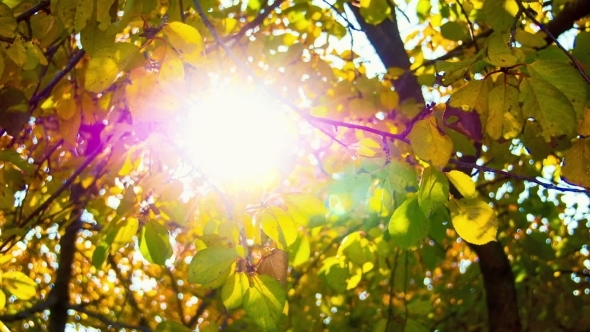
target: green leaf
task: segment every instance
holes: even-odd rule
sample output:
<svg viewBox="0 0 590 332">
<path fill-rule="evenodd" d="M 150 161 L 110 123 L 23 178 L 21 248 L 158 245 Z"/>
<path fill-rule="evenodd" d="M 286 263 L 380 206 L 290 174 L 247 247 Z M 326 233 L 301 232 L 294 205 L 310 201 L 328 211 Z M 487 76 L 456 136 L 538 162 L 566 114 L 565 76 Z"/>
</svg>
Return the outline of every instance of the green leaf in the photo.
<svg viewBox="0 0 590 332">
<path fill-rule="evenodd" d="M 147 222 L 143 228 L 140 243 L 140 251 L 146 260 L 153 264 L 164 265 L 167 259 L 168 259 L 172 256 L 173 250 L 170 242 L 168 230 L 166 227 L 155 220 L 151 220 Z"/>
<path fill-rule="evenodd" d="M 488 107 L 488 95 L 493 86 L 493 79 L 487 79 L 480 80 L 471 80 L 464 86 L 452 94 L 449 101 L 450 105 L 454 107 L 461 108 L 465 110 L 475 110 L 482 115 L 487 115 Z"/>
<path fill-rule="evenodd" d="M 564 154 L 564 159 L 563 161 L 564 165 L 561 170 L 564 180 L 572 184 L 590 188 L 590 138 L 580 138 L 575 141 L 570 148 Z"/>
<path fill-rule="evenodd" d="M 13 87 L 5 87 L 0 90 L 0 127 L 6 130 L 7 133 L 12 136 L 17 136 L 20 132 L 23 126 L 26 124 L 30 117 L 28 113 L 28 102 L 23 92 Z"/>
<path fill-rule="evenodd" d="M 469 243 L 480 245 L 487 243 L 491 241 L 496 241 L 496 236 L 498 225 L 498 221 L 495 213 L 491 206 L 483 200 L 476 198 L 464 198 L 459 200 L 454 199 L 450 201 L 448 205 L 451 215 L 453 225 L 459 236 Z"/>
<path fill-rule="evenodd" d="M 485 128 L 487 133 L 492 139 L 497 140 L 501 138 L 509 139 L 518 135 L 521 131 L 524 123 L 518 101 L 519 97 L 519 91 L 514 87 L 508 84 L 501 83 L 489 92 L 489 104 L 487 118 L 485 124 Z"/>
<path fill-rule="evenodd" d="M 488 0 L 484 2 L 482 10 L 486 23 L 490 25 L 490 27 L 496 31 L 501 32 L 505 32 L 510 30 L 512 26 L 515 19 L 514 14 L 518 9 L 516 4 L 514 0 Z"/>
<path fill-rule="evenodd" d="M 66 29 L 73 34 L 82 31 L 93 14 L 94 0 L 59 0 L 57 3 L 57 8 L 52 8 L 57 14 Z M 98 0 L 96 1 L 100 2 L 103 0 Z"/>
<path fill-rule="evenodd" d="M 430 118 L 418 121 L 414 125 L 408 137 L 416 155 L 423 160 L 430 163 L 434 167 L 442 167 L 447 164 L 451 156 L 453 149 L 453 145 L 452 140 L 439 129 L 435 118 L 431 117 Z"/>
<path fill-rule="evenodd" d="M 156 327 L 155 332 L 189 332 L 193 330 L 189 328 L 178 322 L 167 320 L 168 321 L 163 321 L 159 323 Z"/>
<path fill-rule="evenodd" d="M 125 220 L 117 226 L 117 230 L 116 235 L 113 240 L 110 248 L 111 254 L 119 250 L 119 249 L 132 241 L 134 236 L 136 235 L 139 227 L 139 222 L 137 218 L 130 217 Z"/>
<path fill-rule="evenodd" d="M 294 267 L 299 266 L 309 261 L 311 253 L 310 241 L 309 236 L 305 235 L 299 237 L 294 246 L 295 252 L 292 264 Z"/>
<path fill-rule="evenodd" d="M 96 5 L 97 3 L 96 12 L 96 20 L 98 24 L 98 29 L 105 32 L 111 23 L 112 18 L 110 14 L 111 8 L 115 3 L 115 0 L 97 0 Z"/>
<path fill-rule="evenodd" d="M 426 217 L 430 217 L 432 213 L 447 202 L 449 198 L 449 184 L 447 179 L 442 172 L 432 167 L 429 167 L 424 170 L 418 193 L 418 201 L 421 209 Z"/>
<path fill-rule="evenodd" d="M 284 210 L 275 206 L 271 206 L 264 211 L 260 217 L 260 225 L 265 234 L 275 241 L 282 244 L 285 248 L 294 243 L 297 238 L 297 229 L 294 219 Z"/>
<path fill-rule="evenodd" d="M 518 62 L 518 58 L 512 54 L 511 50 L 508 46 L 508 39 L 499 33 L 493 33 L 488 39 L 488 44 L 486 57 L 483 59 L 487 62 L 495 66 L 500 67 L 510 67 L 516 65 Z"/>
<path fill-rule="evenodd" d="M 437 73 L 444 72 L 442 79 L 442 86 L 448 86 L 456 81 L 465 77 L 474 61 L 474 59 L 470 59 L 470 60 L 454 62 L 446 61 L 437 61 L 435 64 L 435 68 Z"/>
<path fill-rule="evenodd" d="M 245 272 L 236 272 L 229 277 L 226 281 L 221 291 L 221 298 L 226 309 L 229 310 L 237 308 L 242 305 L 245 296 L 249 288 L 249 284 L 248 277 Z"/>
<path fill-rule="evenodd" d="M 574 49 L 572 50 L 572 54 L 574 58 L 582 63 L 587 66 L 590 65 L 590 32 L 586 31 L 581 31 L 576 37 L 574 45 Z M 587 74 L 590 70 L 586 69 Z"/>
<path fill-rule="evenodd" d="M 449 21 L 440 26 L 442 36 L 447 39 L 454 41 L 460 41 L 466 38 L 467 34 L 464 26 L 457 22 L 453 21 Z"/>
<path fill-rule="evenodd" d="M 18 25 L 15 17 L 12 10 L 9 6 L 2 2 L 0 2 L 0 36 L 8 38 L 15 38 L 16 36 L 15 32 Z"/>
<path fill-rule="evenodd" d="M 553 61 L 545 61 L 541 60 L 534 62 L 527 67 L 531 77 L 541 79 L 554 86 L 566 96 L 575 112 L 576 119 L 580 121 L 583 117 L 586 104 L 587 94 L 586 83 L 578 71 L 568 63 Z"/>
<path fill-rule="evenodd" d="M 17 297 L 22 300 L 26 300 L 30 299 L 36 295 L 37 291 L 37 283 L 32 279 L 23 273 L 16 271 L 11 271 L 2 273 L 2 281 L 5 289 L 13 295 Z"/>
<path fill-rule="evenodd" d="M 218 247 L 210 247 L 197 252 L 190 263 L 188 273 L 189 275 L 188 280 L 193 283 L 200 284 L 207 284 L 211 283 L 221 276 L 222 276 L 225 271 L 235 263 L 239 256 L 234 248 Z"/>
<path fill-rule="evenodd" d="M 522 112 L 525 118 L 533 117 L 540 124 L 543 132 L 543 136 L 547 142 L 553 137 L 558 137 L 562 135 L 569 137 L 575 136 L 576 130 L 576 125 L 575 112 L 572 105 L 566 96 L 558 89 L 553 85 L 543 79 L 531 78 L 524 78 L 521 84 L 521 100 L 523 101 Z"/>
<path fill-rule="evenodd" d="M 404 161 L 395 159 L 392 159 L 388 165 L 388 183 L 384 186 L 390 186 L 392 190 L 402 193 L 406 193 L 410 189 L 418 190 L 418 182 L 415 168 Z"/>
<path fill-rule="evenodd" d="M 179 22 L 172 22 L 165 25 L 162 30 L 166 36 L 169 42 L 179 54 L 184 61 L 194 66 L 202 65 L 205 56 L 202 54 L 204 47 L 202 38 L 199 32 L 192 26 Z"/>
<path fill-rule="evenodd" d="M 251 281 L 252 287 L 248 288 L 245 296 L 243 305 L 248 316 L 253 320 L 262 328 L 267 331 L 278 331 L 279 325 L 286 299 L 286 291 L 278 281 L 270 276 L 254 276 Z"/>
<path fill-rule="evenodd" d="M 365 21 L 369 24 L 376 25 L 380 23 L 387 18 L 391 11 L 391 10 L 386 0 L 360 0 L 360 12 Z"/>
<path fill-rule="evenodd" d="M 473 198 L 477 197 L 476 187 L 474 182 L 470 176 L 460 171 L 454 170 L 446 173 L 447 176 L 450 181 L 465 198 Z"/>
<path fill-rule="evenodd" d="M 413 197 L 410 197 L 399 207 L 394 211 L 389 223 L 389 230 L 393 243 L 403 249 L 416 249 L 427 235 L 429 227 L 429 221 L 421 209 L 417 197 Z"/>
<path fill-rule="evenodd" d="M 294 221 L 301 225 L 308 225 L 309 222 L 315 227 L 320 226 L 326 223 L 326 215 L 328 210 L 322 201 L 314 195 L 308 194 L 285 194 L 281 196 L 285 202 L 288 211 Z"/>
<path fill-rule="evenodd" d="M 101 269 L 108 256 L 110 251 L 110 247 L 118 233 L 118 227 L 115 226 L 110 228 L 98 244 L 93 252 L 92 261 L 93 266 L 97 269 Z"/>
<path fill-rule="evenodd" d="M 0 162 L 8 162 L 19 168 L 21 170 L 27 172 L 27 173 L 32 171 L 34 167 L 33 165 L 28 163 L 25 159 L 23 159 L 19 153 L 13 150 L 4 150 L 0 151 Z"/>
<path fill-rule="evenodd" d="M 103 92 L 113 84 L 119 74 L 139 51 L 138 47 L 129 43 L 117 43 L 113 46 L 106 48 L 97 50 L 94 55 L 91 56 L 86 73 L 85 86 L 86 90 L 97 93 Z"/>
</svg>

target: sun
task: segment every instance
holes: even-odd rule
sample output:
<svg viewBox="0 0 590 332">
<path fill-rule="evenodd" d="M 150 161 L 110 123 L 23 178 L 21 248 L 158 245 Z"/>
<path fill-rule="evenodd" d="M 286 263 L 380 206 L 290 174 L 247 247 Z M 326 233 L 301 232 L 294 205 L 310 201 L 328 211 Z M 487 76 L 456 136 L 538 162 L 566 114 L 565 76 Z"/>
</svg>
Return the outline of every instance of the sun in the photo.
<svg viewBox="0 0 590 332">
<path fill-rule="evenodd" d="M 192 102 L 186 118 L 179 125 L 180 134 L 182 138 L 184 154 L 191 162 L 208 176 L 218 181 L 231 181 L 245 183 L 252 181 L 268 173 L 283 170 L 289 167 L 289 160 L 296 148 L 297 121 L 289 114 L 281 104 L 266 93 L 252 84 L 236 84 L 230 79 L 223 80 L 213 75 L 212 80 L 212 88 L 207 94 L 202 94 Z"/>
</svg>

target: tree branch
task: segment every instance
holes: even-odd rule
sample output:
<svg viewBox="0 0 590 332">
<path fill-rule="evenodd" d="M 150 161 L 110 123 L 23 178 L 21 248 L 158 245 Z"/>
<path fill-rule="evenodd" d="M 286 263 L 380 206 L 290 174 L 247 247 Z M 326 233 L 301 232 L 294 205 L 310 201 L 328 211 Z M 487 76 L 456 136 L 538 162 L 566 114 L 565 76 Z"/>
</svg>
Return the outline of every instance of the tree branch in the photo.
<svg viewBox="0 0 590 332">
<path fill-rule="evenodd" d="M 115 322 L 105 317 L 104 315 L 90 311 L 88 311 L 85 307 L 77 305 L 68 305 L 67 308 L 68 309 L 74 310 L 78 312 L 83 313 L 89 316 L 97 319 L 103 323 L 108 327 L 112 329 L 129 329 L 133 330 L 133 329 L 145 332 L 151 332 L 152 330 L 148 327 L 140 325 L 138 326 L 119 322 Z"/>
<path fill-rule="evenodd" d="M 551 44 L 559 35 L 572 28 L 574 22 L 585 16 L 590 15 L 590 3 L 586 0 L 576 0 L 578 1 L 568 2 L 559 14 L 545 26 L 535 23 L 546 32 L 549 32 L 545 39 L 547 44 Z M 520 6 L 522 2 L 518 1 L 517 2 Z"/>
<path fill-rule="evenodd" d="M 24 310 L 15 314 L 9 315 L 4 315 L 0 316 L 0 322 L 13 322 L 29 318 L 35 314 L 43 311 L 51 307 L 55 303 L 55 299 L 50 296 L 45 300 L 37 304 L 30 308 Z"/>
<path fill-rule="evenodd" d="M 506 171 L 478 165 L 474 163 L 470 163 L 459 160 L 450 159 L 449 163 L 455 164 L 459 166 L 464 167 L 476 169 L 487 172 L 490 172 L 503 175 L 503 176 L 512 178 L 524 181 L 535 183 L 545 188 L 565 192 L 584 193 L 589 195 L 590 191 L 586 189 L 582 189 L 558 186 L 551 183 L 544 182 L 532 177 L 523 176 Z"/>
<path fill-rule="evenodd" d="M 570 5 L 565 8 L 576 7 L 574 8 L 583 14 L 577 18 L 576 18 L 579 13 L 577 11 L 575 16 L 568 11 L 573 16 L 567 17 L 573 20 L 567 29 L 560 25 L 554 25 L 553 28 L 555 31 L 550 30 L 548 26 L 546 27 L 535 18 L 531 11 L 525 8 L 521 0 L 516 1 L 520 11 L 524 12 L 526 16 L 544 32 L 547 34 L 546 40 L 549 38 L 548 44 L 555 41 L 556 46 L 568 57 L 584 79 L 590 86 L 590 78 L 586 75 L 585 71 L 569 51 L 558 42 L 557 37 L 562 33 L 571 27 L 574 21 L 584 16 L 584 9 L 586 9 L 588 14 L 590 11 L 590 3 L 587 1 L 579 1 L 573 4 L 579 4 L 583 3 L 584 5 L 574 6 Z M 564 24 L 560 20 L 559 24 Z M 561 29 L 565 29 L 562 32 Z"/>
<path fill-rule="evenodd" d="M 50 95 L 52 90 L 62 78 L 68 74 L 78 63 L 85 55 L 85 50 L 79 50 L 70 60 L 64 69 L 57 74 L 39 93 L 33 96 L 29 102 L 31 112 L 36 108 L 39 102 L 46 98 Z"/>
</svg>

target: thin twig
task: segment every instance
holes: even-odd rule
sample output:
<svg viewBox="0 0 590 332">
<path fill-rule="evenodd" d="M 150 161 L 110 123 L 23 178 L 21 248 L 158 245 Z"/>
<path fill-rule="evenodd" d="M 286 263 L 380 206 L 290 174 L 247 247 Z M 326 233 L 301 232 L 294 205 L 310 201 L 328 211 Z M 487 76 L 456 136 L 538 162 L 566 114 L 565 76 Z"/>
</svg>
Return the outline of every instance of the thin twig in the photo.
<svg viewBox="0 0 590 332">
<path fill-rule="evenodd" d="M 351 30 L 360 31 L 362 30 L 353 25 L 348 18 L 345 11 L 341 12 L 332 4 L 326 0 L 321 0 L 330 7 L 333 11 L 337 13 L 337 15 L 343 19 L 347 24 L 347 29 Z"/>
<path fill-rule="evenodd" d="M 48 297 L 47 299 L 41 302 L 36 304 L 32 307 L 24 310 L 15 314 L 9 315 L 4 315 L 0 316 L 0 322 L 13 322 L 29 318 L 35 314 L 46 310 L 52 306 L 55 302 L 55 297 Z"/>
<path fill-rule="evenodd" d="M 254 74 L 254 72 L 243 63 L 231 49 L 230 47 L 225 44 L 204 12 L 198 0 L 193 0 L 196 9 L 205 25 L 209 30 L 220 47 L 229 55 L 239 68 L 251 76 L 254 82 L 267 93 L 294 111 L 310 124 L 315 123 L 321 123 L 330 125 L 336 127 L 344 127 L 352 129 L 356 129 L 376 134 L 380 136 L 384 136 L 391 139 L 398 140 L 408 143 L 406 135 L 398 134 L 394 134 L 366 126 L 318 117 L 312 115 L 306 112 L 284 97 L 272 90 L 264 81 Z"/>
<path fill-rule="evenodd" d="M 583 189 L 564 187 L 559 186 L 539 180 L 535 178 L 520 175 L 501 170 L 479 165 L 472 163 L 465 162 L 458 160 L 452 159 L 448 162 L 463 167 L 467 167 L 477 169 L 482 171 L 495 173 L 504 175 L 504 176 L 538 184 L 539 185 L 545 188 L 559 191 L 564 192 L 569 192 L 582 193 L 589 194 L 589 189 Z"/>
<path fill-rule="evenodd" d="M 28 223 L 48 208 L 50 204 L 66 190 L 75 180 L 94 160 L 102 151 L 102 147 L 100 145 L 96 150 L 87 157 L 84 161 L 64 183 L 44 202 L 28 216 L 25 220 L 20 223 L 21 226 L 27 226 Z"/>
<path fill-rule="evenodd" d="M 473 44 L 475 48 L 476 52 L 479 52 L 479 47 L 476 41 L 475 36 L 475 32 L 474 26 L 472 22 L 469 18 L 468 14 L 464 8 L 463 4 L 458 0 L 457 1 L 457 2 L 465 18 L 468 25 L 471 38 Z"/>
<path fill-rule="evenodd" d="M 571 53 L 566 50 L 548 28 L 537 20 L 531 12 L 523 5 L 522 0 L 517 0 L 516 2 L 520 10 L 524 12 L 527 17 L 544 32 L 547 34 L 547 35 L 567 57 L 571 60 L 573 64 L 588 84 L 590 85 L 590 79 L 581 66 Z"/>
<path fill-rule="evenodd" d="M 57 85 L 59 81 L 71 71 L 85 55 L 85 50 L 79 50 L 70 60 L 64 69 L 57 74 L 39 93 L 33 96 L 29 102 L 31 112 L 35 109 L 40 101 L 46 98 L 50 95 L 53 88 Z"/>
<path fill-rule="evenodd" d="M 173 274 L 172 270 L 168 267 L 166 267 L 166 271 L 170 279 L 171 284 L 172 288 L 176 294 L 176 296 L 178 311 L 180 317 L 180 321 L 184 326 L 185 324 L 185 319 L 184 306 L 183 306 L 181 298 L 178 296 L 180 293 L 176 279 Z"/>
</svg>

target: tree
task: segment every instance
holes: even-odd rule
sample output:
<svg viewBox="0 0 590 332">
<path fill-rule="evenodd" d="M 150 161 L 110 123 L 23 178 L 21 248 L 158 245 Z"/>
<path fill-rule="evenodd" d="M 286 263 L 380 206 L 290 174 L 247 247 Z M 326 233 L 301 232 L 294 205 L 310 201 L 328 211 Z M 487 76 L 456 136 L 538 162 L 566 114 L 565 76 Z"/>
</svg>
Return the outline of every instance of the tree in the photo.
<svg viewBox="0 0 590 332">
<path fill-rule="evenodd" d="M 319 330 L 425 331 L 430 330 L 550 331 L 590 329 L 588 189 L 590 185 L 590 78 L 590 6 L 585 0 L 539 1 L 504 0 L 390 1 L 323 1 L 44 0 L 0 1 L 0 226 L 1 271 L 0 320 L 8 329 L 62 331 L 68 326 L 150 331 Z M 369 76 L 363 55 L 341 45 L 356 30 L 364 32 L 387 72 Z M 398 24 L 408 6 L 415 7 L 419 23 L 403 41 Z M 556 38 L 567 32 L 574 45 L 564 47 Z M 218 103 L 238 97 L 237 103 L 223 109 Z M 295 139 L 276 146 L 287 130 Z M 272 111 L 253 116 L 268 103 Z"/>
</svg>

